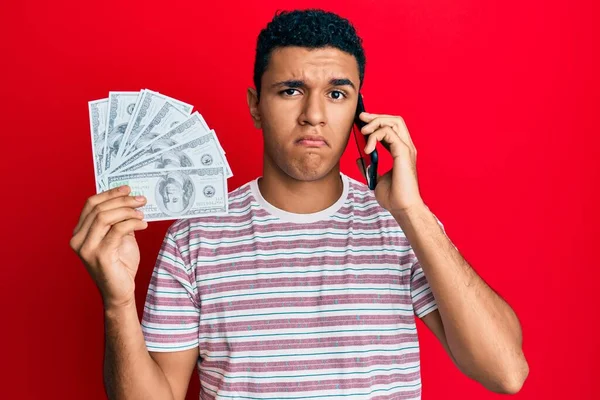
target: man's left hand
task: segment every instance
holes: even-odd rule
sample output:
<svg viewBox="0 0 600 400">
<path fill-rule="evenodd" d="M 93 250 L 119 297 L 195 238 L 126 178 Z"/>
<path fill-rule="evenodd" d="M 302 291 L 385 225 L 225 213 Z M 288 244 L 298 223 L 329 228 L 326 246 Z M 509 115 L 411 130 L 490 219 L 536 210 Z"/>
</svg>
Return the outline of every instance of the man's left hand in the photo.
<svg viewBox="0 0 600 400">
<path fill-rule="evenodd" d="M 400 116 L 373 114 L 362 112 L 359 117 L 368 124 L 361 129 L 362 135 L 369 135 L 364 153 L 370 154 L 375 148 L 378 141 L 385 143 L 389 149 L 393 159 L 393 168 L 382 176 L 378 177 L 377 184 L 375 190 L 375 196 L 381 206 L 393 214 L 405 212 L 413 208 L 424 205 L 419 189 L 416 167 L 417 152 L 404 121 Z"/>
</svg>

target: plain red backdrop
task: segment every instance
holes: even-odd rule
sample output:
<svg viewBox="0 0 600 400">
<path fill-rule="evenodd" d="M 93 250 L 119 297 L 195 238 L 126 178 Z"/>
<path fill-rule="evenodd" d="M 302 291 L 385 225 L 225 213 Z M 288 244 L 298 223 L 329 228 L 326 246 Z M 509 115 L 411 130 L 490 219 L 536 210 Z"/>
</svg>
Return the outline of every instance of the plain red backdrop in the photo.
<svg viewBox="0 0 600 400">
<path fill-rule="evenodd" d="M 598 269 L 600 156 L 598 135 L 600 97 L 598 3 L 591 1 L 361 1 L 356 3 L 345 1 L 262 2 L 118 1 L 86 2 L 4 1 L 0 7 L 0 26 L 3 153 L 0 168 L 3 179 L 3 262 L 0 284 L 2 363 L 0 397 L 6 399 L 102 399 L 103 315 L 99 294 L 68 243 L 84 200 L 95 192 L 86 101 L 106 97 L 109 90 L 138 90 L 146 87 L 194 104 L 218 134 L 235 175 L 229 182 L 230 190 L 261 174 L 261 133 L 252 127 L 245 99 L 246 88 L 251 85 L 256 36 L 277 10 L 320 6 L 351 19 L 363 38 L 368 60 L 364 90 L 366 104 L 370 112 L 402 115 L 419 152 L 418 170 L 423 199 L 445 225 L 449 236 L 480 275 L 512 305 L 523 323 L 525 352 L 532 371 L 518 399 L 599 399 Z M 500 399 L 461 374 L 421 322 L 423 399 Z M 138 308 L 142 307 L 153 264 L 168 222 L 154 223 L 138 236 L 143 256 L 137 279 Z M 357 150 L 350 145 L 342 161 L 342 171 L 359 179 L 353 160 Z M 194 374 L 188 398 L 195 399 L 199 384 Z"/>
</svg>

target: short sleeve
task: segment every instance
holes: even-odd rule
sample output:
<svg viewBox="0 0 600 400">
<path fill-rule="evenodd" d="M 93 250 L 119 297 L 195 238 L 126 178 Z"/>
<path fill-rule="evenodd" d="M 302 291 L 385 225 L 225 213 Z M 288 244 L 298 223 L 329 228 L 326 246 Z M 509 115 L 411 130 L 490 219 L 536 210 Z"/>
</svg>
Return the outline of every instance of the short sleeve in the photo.
<svg viewBox="0 0 600 400">
<path fill-rule="evenodd" d="M 414 261 L 411 267 L 411 295 L 414 312 L 417 317 L 422 318 L 429 313 L 437 309 L 438 307 L 432 291 L 418 259 L 417 258 L 412 248 L 411 247 L 410 252 L 414 257 Z M 444 232 L 445 233 L 444 227 L 440 220 L 434 216 Z"/>
<path fill-rule="evenodd" d="M 194 270 L 190 265 L 188 237 L 189 224 L 175 222 L 168 230 L 161 247 L 153 272 L 146 298 L 142 320 L 142 329 L 148 351 L 159 352 L 181 351 L 198 347 L 200 308 Z"/>
</svg>

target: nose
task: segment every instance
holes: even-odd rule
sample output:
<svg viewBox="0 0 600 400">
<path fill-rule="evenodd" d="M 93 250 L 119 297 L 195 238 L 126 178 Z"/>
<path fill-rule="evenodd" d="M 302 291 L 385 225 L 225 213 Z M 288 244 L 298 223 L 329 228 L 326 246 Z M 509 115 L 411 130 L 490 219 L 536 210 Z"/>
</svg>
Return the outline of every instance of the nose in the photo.
<svg viewBox="0 0 600 400">
<path fill-rule="evenodd" d="M 322 96 L 317 93 L 311 93 L 306 96 L 304 101 L 303 106 L 302 112 L 299 117 L 299 121 L 300 125 L 307 125 L 316 126 L 320 125 L 323 126 L 327 124 L 326 118 L 326 114 L 325 110 L 326 104 L 326 99 Z"/>
</svg>

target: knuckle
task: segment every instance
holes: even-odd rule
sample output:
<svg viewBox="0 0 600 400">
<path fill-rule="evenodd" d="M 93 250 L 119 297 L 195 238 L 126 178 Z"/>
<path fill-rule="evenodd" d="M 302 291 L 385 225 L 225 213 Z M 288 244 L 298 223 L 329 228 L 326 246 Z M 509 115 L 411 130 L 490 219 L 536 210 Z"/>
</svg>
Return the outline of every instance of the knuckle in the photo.
<svg viewBox="0 0 600 400">
<path fill-rule="evenodd" d="M 120 234 L 124 233 L 127 229 L 127 224 L 126 222 L 122 222 L 113 226 L 112 228 L 116 233 Z"/>
<path fill-rule="evenodd" d="M 85 208 L 93 209 L 95 207 L 96 203 L 96 196 L 92 196 L 87 199 L 84 205 L 84 209 Z"/>
<path fill-rule="evenodd" d="M 69 244 L 70 248 L 76 252 L 79 246 L 78 240 L 77 240 L 75 236 L 74 236 L 70 239 Z"/>
<path fill-rule="evenodd" d="M 101 211 L 97 213 L 96 217 L 96 221 L 101 224 L 105 225 L 107 224 L 109 219 L 109 215 L 108 212 L 104 211 Z"/>
<path fill-rule="evenodd" d="M 93 255 L 93 249 L 91 249 L 89 245 L 85 244 L 84 244 L 79 251 L 79 255 L 84 261 L 88 262 L 92 259 Z"/>
<path fill-rule="evenodd" d="M 104 211 L 106 209 L 106 205 L 105 207 L 104 203 L 99 203 L 94 206 L 93 211 L 94 213 L 98 213 Z"/>
<path fill-rule="evenodd" d="M 90 214 L 92 217 L 93 218 L 97 217 L 97 216 L 101 211 L 98 204 L 91 209 Z"/>
</svg>

